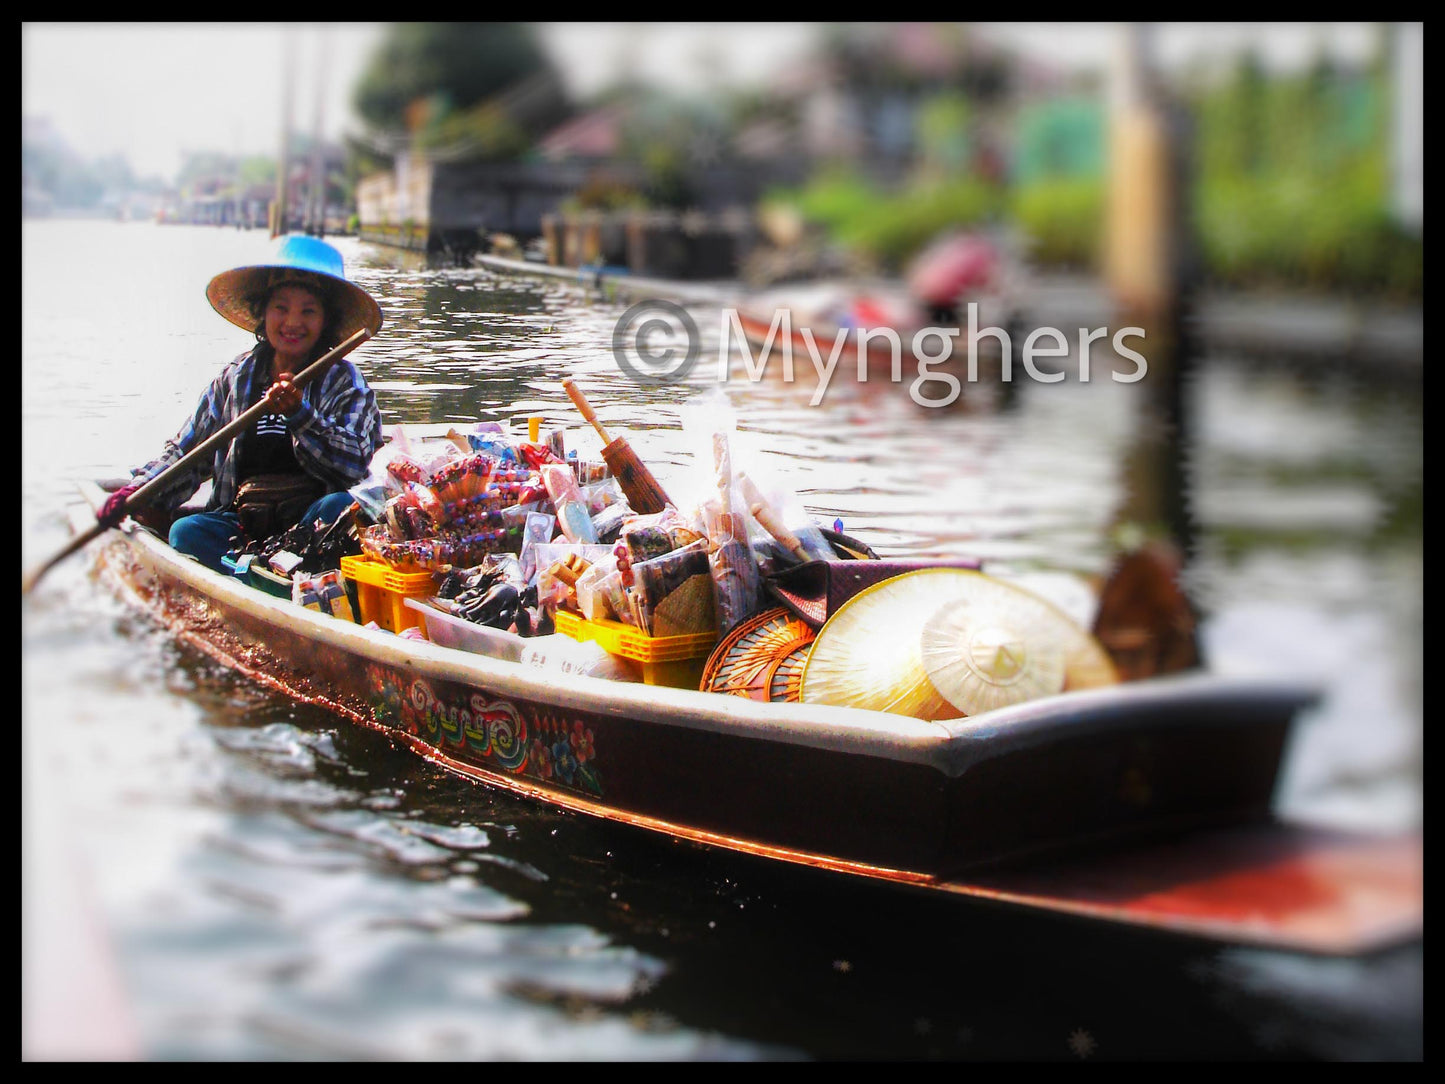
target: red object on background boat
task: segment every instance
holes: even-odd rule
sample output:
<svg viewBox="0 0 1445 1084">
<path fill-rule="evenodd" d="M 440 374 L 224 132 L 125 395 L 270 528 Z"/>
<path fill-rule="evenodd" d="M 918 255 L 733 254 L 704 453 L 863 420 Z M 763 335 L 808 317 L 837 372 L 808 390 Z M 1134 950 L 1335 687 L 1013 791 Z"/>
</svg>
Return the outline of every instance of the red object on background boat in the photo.
<svg viewBox="0 0 1445 1084">
<path fill-rule="evenodd" d="M 907 278 L 910 291 L 917 300 L 928 305 L 952 305 L 966 292 L 975 292 L 990 289 L 994 284 L 998 269 L 998 255 L 993 245 L 984 238 L 972 235 L 953 235 L 935 243 L 924 250 L 912 263 Z"/>
</svg>

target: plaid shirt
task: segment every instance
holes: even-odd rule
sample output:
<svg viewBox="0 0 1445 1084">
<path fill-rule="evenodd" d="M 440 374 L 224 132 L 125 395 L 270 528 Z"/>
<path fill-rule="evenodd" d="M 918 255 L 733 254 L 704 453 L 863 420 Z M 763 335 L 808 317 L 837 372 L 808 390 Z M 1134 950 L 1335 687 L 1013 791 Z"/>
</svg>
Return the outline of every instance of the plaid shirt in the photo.
<svg viewBox="0 0 1445 1084">
<path fill-rule="evenodd" d="M 302 406 L 285 420 L 297 461 L 305 471 L 324 482 L 332 492 L 345 490 L 367 477 L 371 457 L 382 444 L 381 421 L 374 394 L 356 367 L 346 358 L 332 363 L 322 377 L 304 388 Z M 194 413 L 158 457 L 132 473 L 136 482 L 147 482 L 261 400 L 270 384 L 259 371 L 252 351 L 231 361 L 207 388 Z M 174 512 L 209 478 L 214 483 L 205 511 L 229 511 L 241 480 L 237 475 L 244 432 L 216 450 L 210 467 L 199 461 L 156 495 L 154 507 Z"/>
</svg>

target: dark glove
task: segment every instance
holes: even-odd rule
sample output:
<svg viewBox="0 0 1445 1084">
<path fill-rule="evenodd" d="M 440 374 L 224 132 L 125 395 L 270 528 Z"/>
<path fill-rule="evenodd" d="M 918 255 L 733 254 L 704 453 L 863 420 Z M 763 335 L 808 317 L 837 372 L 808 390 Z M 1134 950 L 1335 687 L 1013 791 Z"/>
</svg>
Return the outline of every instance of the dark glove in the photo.
<svg viewBox="0 0 1445 1084">
<path fill-rule="evenodd" d="M 108 528 L 114 527 L 124 518 L 126 511 L 124 506 L 129 497 L 142 487 L 137 483 L 125 486 L 113 492 L 101 507 L 96 515 L 97 522 Z"/>
</svg>

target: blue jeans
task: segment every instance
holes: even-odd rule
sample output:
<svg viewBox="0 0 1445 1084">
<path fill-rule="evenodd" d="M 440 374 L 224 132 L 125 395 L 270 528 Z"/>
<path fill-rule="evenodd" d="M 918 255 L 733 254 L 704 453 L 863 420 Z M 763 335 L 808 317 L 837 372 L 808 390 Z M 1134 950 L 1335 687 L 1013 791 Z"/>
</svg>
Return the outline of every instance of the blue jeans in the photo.
<svg viewBox="0 0 1445 1084">
<path fill-rule="evenodd" d="M 174 521 L 169 531 L 169 543 L 176 550 L 194 557 L 205 566 L 219 572 L 228 573 L 220 558 L 236 547 L 240 530 L 238 516 L 232 512 L 208 512 L 184 516 Z M 328 494 L 314 502 L 298 522 L 309 523 L 319 519 L 328 524 L 334 523 L 354 499 L 345 491 Z"/>
</svg>

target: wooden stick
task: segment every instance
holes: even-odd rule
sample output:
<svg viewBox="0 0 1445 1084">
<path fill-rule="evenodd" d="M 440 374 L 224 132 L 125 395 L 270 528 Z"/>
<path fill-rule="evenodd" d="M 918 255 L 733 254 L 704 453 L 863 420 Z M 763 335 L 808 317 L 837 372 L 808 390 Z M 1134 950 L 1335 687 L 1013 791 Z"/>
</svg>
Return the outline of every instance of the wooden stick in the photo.
<svg viewBox="0 0 1445 1084">
<path fill-rule="evenodd" d="M 575 383 L 571 377 L 562 380 L 562 386 L 586 421 L 591 424 L 605 445 L 613 443 L 613 439 L 609 434 L 596 415 L 595 411 Z"/>
<path fill-rule="evenodd" d="M 759 501 L 751 505 L 751 511 L 755 519 L 783 546 L 804 562 L 811 560 L 805 548 L 797 537 L 790 532 L 777 516 L 777 512 L 764 502 Z"/>
<path fill-rule="evenodd" d="M 800 540 L 785 526 L 778 513 L 767 500 L 751 477 L 745 471 L 738 471 L 736 476 L 743 498 L 754 518 L 777 541 L 801 560 L 806 561 L 812 559 Z"/>
<path fill-rule="evenodd" d="M 172 479 L 199 459 L 246 428 L 259 417 L 273 409 L 264 396 L 261 401 L 244 412 L 140 487 L 128 497 L 123 506 L 125 512 L 142 506 L 154 497 L 168 479 Z M 362 328 L 292 378 L 292 385 L 302 389 L 322 375 L 330 363 L 370 337 L 371 330 Z M 108 529 L 100 523 L 75 538 L 57 553 L 22 578 L 22 594 L 28 594 L 49 569 Z"/>
<path fill-rule="evenodd" d="M 583 416 L 605 442 L 602 452 L 604 460 L 621 487 L 630 507 L 639 514 L 653 514 L 663 511 L 670 499 L 647 467 L 642 463 L 624 437 L 613 438 L 603 426 L 589 403 L 570 377 L 562 381 L 564 388 Z"/>
</svg>

